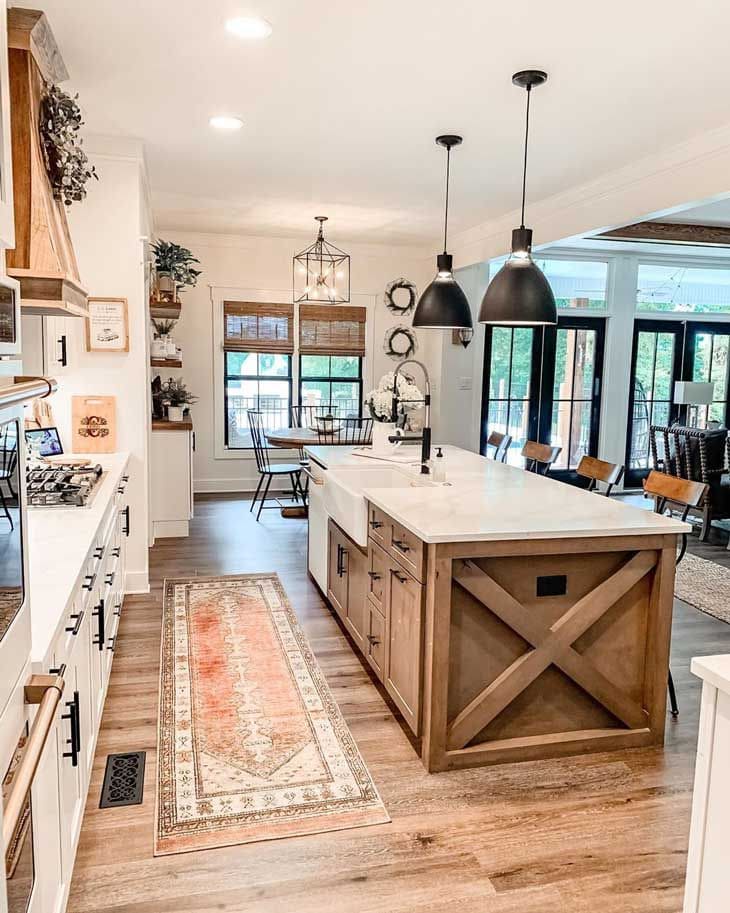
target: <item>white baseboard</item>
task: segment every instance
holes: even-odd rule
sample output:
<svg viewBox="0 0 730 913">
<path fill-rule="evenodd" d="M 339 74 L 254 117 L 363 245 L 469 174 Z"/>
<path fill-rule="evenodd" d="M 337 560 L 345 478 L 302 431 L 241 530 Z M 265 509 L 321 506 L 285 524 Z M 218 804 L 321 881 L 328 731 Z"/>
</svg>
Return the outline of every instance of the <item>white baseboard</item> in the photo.
<svg viewBox="0 0 730 913">
<path fill-rule="evenodd" d="M 139 572 L 130 572 L 128 571 L 125 576 L 125 595 L 138 594 L 144 594 L 149 593 L 150 589 L 149 582 L 149 576 L 147 571 Z"/>
<path fill-rule="evenodd" d="M 159 538 L 180 537 L 185 537 L 189 536 L 189 521 L 153 521 L 153 533 L 155 540 Z"/>
<path fill-rule="evenodd" d="M 224 493 L 228 492 L 253 493 L 258 483 L 258 477 L 243 478 L 238 477 L 234 478 L 210 479 L 194 479 L 194 493 Z M 280 480 L 273 479 L 269 491 L 290 489 L 289 479 L 287 478 Z"/>
</svg>

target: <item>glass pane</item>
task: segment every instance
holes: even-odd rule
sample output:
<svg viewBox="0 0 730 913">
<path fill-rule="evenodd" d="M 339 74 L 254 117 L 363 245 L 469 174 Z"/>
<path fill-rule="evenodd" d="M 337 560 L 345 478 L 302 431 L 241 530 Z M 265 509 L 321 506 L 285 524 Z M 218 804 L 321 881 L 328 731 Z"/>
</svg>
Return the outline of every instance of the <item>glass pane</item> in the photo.
<svg viewBox="0 0 730 913">
<path fill-rule="evenodd" d="M 709 381 L 710 367 L 710 360 L 712 345 L 712 334 L 706 333 L 698 333 L 695 337 L 695 350 L 692 377 L 693 381 L 704 382 Z"/>
<path fill-rule="evenodd" d="M 658 333 L 656 344 L 656 359 L 652 399 L 672 400 L 673 396 L 674 339 L 674 333 Z"/>
<path fill-rule="evenodd" d="M 325 355 L 301 355 L 301 377 L 328 377 L 330 374 L 330 357 Z"/>
<path fill-rule="evenodd" d="M 555 371 L 553 395 L 553 400 L 570 399 L 572 395 L 573 381 L 573 362 L 576 331 L 571 329 L 558 329 L 556 342 Z"/>
<path fill-rule="evenodd" d="M 730 270 L 715 268 L 691 268 L 668 265 L 640 264 L 638 274 L 637 310 L 647 312 L 702 313 L 730 313 Z"/>
<path fill-rule="evenodd" d="M 606 306 L 606 293 L 608 266 L 606 262 L 587 261 L 553 260 L 536 258 L 536 262 L 547 278 L 556 300 L 557 307 L 587 310 L 604 310 Z"/>
<path fill-rule="evenodd" d="M 571 401 L 555 401 L 553 405 L 551 425 L 551 436 L 550 443 L 554 446 L 559 446 L 563 449 L 553 465 L 554 469 L 567 469 L 568 444 L 570 431 Z"/>
<path fill-rule="evenodd" d="M 570 453 L 568 458 L 569 468 L 576 468 L 582 456 L 588 454 L 590 448 L 591 414 L 592 403 L 586 401 L 574 403 L 571 427 Z"/>
<path fill-rule="evenodd" d="M 516 328 L 514 332 L 512 360 L 512 372 L 510 392 L 510 397 L 514 399 L 525 399 L 529 397 L 531 372 L 532 368 L 532 350 L 533 330 L 529 328 Z"/>
<path fill-rule="evenodd" d="M 301 405 L 322 407 L 331 405 L 330 383 L 326 381 L 303 381 L 301 385 Z"/>
<path fill-rule="evenodd" d="M 359 368 L 360 358 L 357 356 L 332 356 L 331 361 L 331 368 L 330 372 L 332 377 L 359 377 Z"/>
<path fill-rule="evenodd" d="M 666 425 L 669 425 L 670 406 L 670 402 L 653 402 L 651 410 L 651 424 Z"/>
<path fill-rule="evenodd" d="M 226 400 L 228 435 L 228 444 L 229 448 L 252 447 L 248 423 L 248 409 L 262 410 L 264 427 L 271 428 L 289 427 L 289 381 L 271 380 L 243 380 L 241 381 L 229 381 L 226 387 Z"/>
<path fill-rule="evenodd" d="M 711 366 L 710 371 L 710 379 L 714 384 L 714 390 L 713 399 L 724 402 L 727 397 L 728 357 L 730 340 L 730 336 L 722 335 L 715 335 Z"/>
<path fill-rule="evenodd" d="M 2 640 L 22 605 L 24 596 L 24 587 L 22 553 L 22 518 L 18 496 L 20 490 L 18 456 L 18 444 L 19 426 L 15 420 L 0 425 L 0 478 L 5 485 L 2 500 L 4 509 L 0 516 L 0 641 Z"/>
<path fill-rule="evenodd" d="M 490 399 L 502 399 L 507 398 L 511 355 L 512 332 L 511 328 L 494 327 L 492 331 L 491 346 L 491 356 L 489 380 L 489 393 Z"/>
<path fill-rule="evenodd" d="M 341 416 L 359 416 L 361 413 L 361 406 L 359 398 L 359 384 L 355 383 L 341 382 L 332 382 L 332 404 L 337 406 L 338 410 L 337 414 Z"/>
<path fill-rule="evenodd" d="M 258 373 L 263 376 L 269 376 L 288 377 L 290 372 L 290 356 L 281 354 L 268 354 L 260 353 L 258 357 Z"/>
<path fill-rule="evenodd" d="M 256 353 L 248 352 L 226 352 L 226 373 L 230 375 L 237 375 L 244 374 L 255 375 L 257 372 L 257 358 Z"/>
<path fill-rule="evenodd" d="M 593 392 L 595 372 L 596 342 L 596 332 L 592 330 L 578 330 L 576 338 L 576 344 L 578 348 L 576 362 L 576 368 L 574 382 L 574 397 L 578 399 L 590 400 L 593 396 Z"/>
<path fill-rule="evenodd" d="M 710 405 L 709 410 L 708 421 L 717 422 L 721 424 L 725 424 L 725 419 L 726 405 L 724 401 L 720 403 L 714 403 Z"/>
<path fill-rule="evenodd" d="M 646 399 L 652 397 L 653 383 L 654 358 L 656 347 L 656 334 L 652 332 L 639 331 L 638 338 L 635 375 L 635 383 L 637 387 L 637 398 Z"/>
</svg>

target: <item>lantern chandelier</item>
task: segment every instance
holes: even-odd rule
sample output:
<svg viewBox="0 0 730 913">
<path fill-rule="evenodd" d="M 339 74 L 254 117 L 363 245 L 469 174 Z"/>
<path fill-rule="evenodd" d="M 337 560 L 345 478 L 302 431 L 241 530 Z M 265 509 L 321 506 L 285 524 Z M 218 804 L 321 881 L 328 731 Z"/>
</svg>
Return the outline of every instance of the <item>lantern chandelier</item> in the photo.
<svg viewBox="0 0 730 913">
<path fill-rule="evenodd" d="M 314 243 L 293 257 L 293 294 L 294 302 L 316 302 L 329 304 L 350 302 L 350 256 L 324 239 L 323 224 L 327 220 L 327 216 L 318 216 L 319 227 L 318 236 Z"/>
</svg>

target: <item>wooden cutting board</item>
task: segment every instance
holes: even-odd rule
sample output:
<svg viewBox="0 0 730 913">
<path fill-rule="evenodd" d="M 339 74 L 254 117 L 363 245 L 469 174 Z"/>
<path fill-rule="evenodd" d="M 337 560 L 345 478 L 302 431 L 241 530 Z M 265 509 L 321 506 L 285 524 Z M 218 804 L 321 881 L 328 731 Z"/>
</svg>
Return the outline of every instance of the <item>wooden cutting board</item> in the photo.
<svg viewBox="0 0 730 913">
<path fill-rule="evenodd" d="M 72 396 L 72 453 L 113 453 L 116 448 L 116 396 Z"/>
</svg>

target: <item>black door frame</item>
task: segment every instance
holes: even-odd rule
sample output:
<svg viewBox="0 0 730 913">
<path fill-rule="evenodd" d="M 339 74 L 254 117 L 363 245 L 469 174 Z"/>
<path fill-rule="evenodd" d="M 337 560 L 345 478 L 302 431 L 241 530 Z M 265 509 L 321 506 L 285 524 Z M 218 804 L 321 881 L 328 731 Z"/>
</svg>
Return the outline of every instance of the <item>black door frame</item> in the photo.
<svg viewBox="0 0 730 913">
<path fill-rule="evenodd" d="M 696 350 L 697 335 L 704 333 L 715 335 L 730 336 L 730 322 L 719 322 L 687 320 L 686 324 L 682 373 L 682 380 L 691 380 L 693 375 L 693 369 Z M 726 368 L 726 388 L 725 411 L 722 422 L 726 425 L 730 416 L 730 356 Z M 710 378 L 711 374 L 711 360 L 710 362 Z"/>
</svg>

